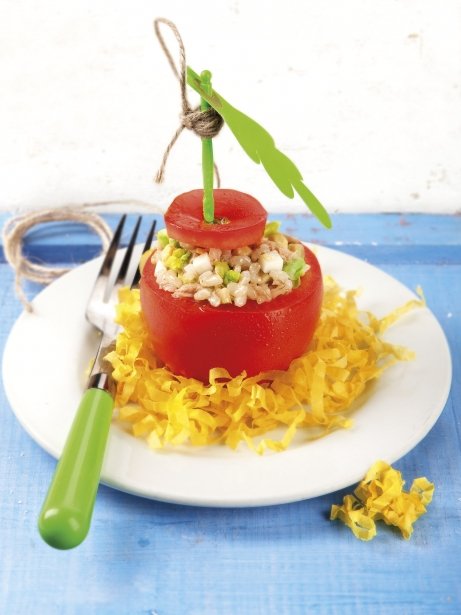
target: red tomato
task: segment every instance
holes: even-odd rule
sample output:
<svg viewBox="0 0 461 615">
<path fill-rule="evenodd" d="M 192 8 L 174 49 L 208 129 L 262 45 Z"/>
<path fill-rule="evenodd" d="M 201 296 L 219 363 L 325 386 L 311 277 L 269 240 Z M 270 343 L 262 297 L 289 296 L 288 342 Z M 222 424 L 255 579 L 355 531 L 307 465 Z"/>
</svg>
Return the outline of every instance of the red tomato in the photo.
<svg viewBox="0 0 461 615">
<path fill-rule="evenodd" d="M 203 221 L 203 190 L 197 189 L 180 195 L 175 198 L 165 214 L 165 223 L 168 236 L 181 242 L 207 248 L 214 247 L 224 249 L 233 249 L 244 246 L 259 243 L 263 235 L 267 217 L 267 212 L 257 200 L 249 195 L 235 190 L 225 189 L 214 189 L 215 219 L 222 222 L 213 224 Z"/>
<path fill-rule="evenodd" d="M 153 265 L 149 258 L 144 268 L 140 285 L 142 308 L 156 354 L 174 373 L 208 382 L 209 369 L 216 367 L 225 367 L 233 377 L 245 370 L 249 376 L 264 371 L 278 369 L 287 369 L 291 361 L 305 352 L 312 338 L 320 312 L 323 293 L 323 287 L 320 267 L 315 255 L 305 247 L 305 260 L 311 267 L 304 275 L 298 288 L 269 302 L 259 304 L 250 299 L 245 306 L 223 305 L 216 308 L 205 302 L 199 302 L 189 298 L 174 298 L 172 294 L 159 288 L 155 279 Z"/>
</svg>

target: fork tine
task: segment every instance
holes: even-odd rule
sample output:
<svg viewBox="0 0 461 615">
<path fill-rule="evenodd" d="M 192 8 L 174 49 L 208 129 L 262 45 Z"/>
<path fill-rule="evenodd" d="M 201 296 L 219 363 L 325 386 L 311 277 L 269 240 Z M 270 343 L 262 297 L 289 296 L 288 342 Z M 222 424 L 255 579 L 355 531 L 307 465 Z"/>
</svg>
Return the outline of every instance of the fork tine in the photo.
<svg viewBox="0 0 461 615">
<path fill-rule="evenodd" d="M 105 256 L 99 272 L 98 277 L 107 276 L 109 273 L 116 253 L 119 246 L 120 240 L 122 235 L 123 229 L 126 219 L 126 213 L 121 218 L 115 230 L 110 244 Z"/>
<path fill-rule="evenodd" d="M 155 232 L 156 226 L 156 220 L 154 220 L 152 225 L 146 238 L 144 246 L 142 250 L 142 254 L 143 254 L 150 249 Z M 138 264 L 133 280 L 131 284 L 131 288 L 135 287 L 139 282 L 141 275 L 140 267 Z"/>
<path fill-rule="evenodd" d="M 115 281 L 115 284 L 123 283 L 126 277 L 130 264 L 134 247 L 136 243 L 137 236 L 140 226 L 142 218 L 140 215 L 137 220 L 136 224 L 131 236 L 130 241 L 126 249 L 123 261 L 121 265 Z"/>
<path fill-rule="evenodd" d="M 101 331 L 104 325 L 105 317 L 104 311 L 102 306 L 107 305 L 108 295 L 111 289 L 110 275 L 115 261 L 117 252 L 119 248 L 124 226 L 127 217 L 125 213 L 120 219 L 113 235 L 97 276 L 94 283 L 89 297 L 85 314 L 88 321 Z"/>
</svg>

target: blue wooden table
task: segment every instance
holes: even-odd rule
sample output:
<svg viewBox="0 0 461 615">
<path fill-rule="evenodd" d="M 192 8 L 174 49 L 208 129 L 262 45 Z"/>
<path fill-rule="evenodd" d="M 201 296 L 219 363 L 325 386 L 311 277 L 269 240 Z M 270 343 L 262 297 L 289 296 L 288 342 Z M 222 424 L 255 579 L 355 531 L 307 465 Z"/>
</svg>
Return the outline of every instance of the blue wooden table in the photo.
<svg viewBox="0 0 461 615">
<path fill-rule="evenodd" d="M 461 610 L 461 216 L 428 215 L 336 215 L 332 232 L 321 230 L 308 216 L 279 216 L 286 232 L 356 255 L 387 271 L 412 289 L 421 284 L 428 304 L 444 328 L 451 348 L 454 370 L 452 392 L 443 413 L 428 437 L 395 465 L 409 482 L 423 474 L 436 484 L 436 492 L 427 514 L 416 523 L 412 540 L 404 541 L 398 532 L 382 526 L 373 542 L 359 542 L 344 525 L 327 520 L 331 504 L 341 502 L 344 491 L 292 504 L 250 509 L 221 509 L 186 507 L 142 499 L 103 487 L 99 490 L 92 528 L 84 545 L 70 552 L 54 551 L 42 542 L 36 530 L 36 518 L 56 462 L 26 435 L 11 412 L 2 388 L 0 392 L 0 612 L 7 614 L 110 614 L 203 615 L 339 613 L 402 614 L 460 614 Z M 31 232 L 27 250 L 39 259 L 77 264 L 97 255 L 100 242 L 83 227 L 47 227 Z M 13 292 L 13 275 L 3 256 L 0 260 L 1 302 L 0 342 L 2 349 L 9 331 L 22 309 Z M 112 226 L 117 216 L 106 216 Z M 38 289 L 28 286 L 30 297 Z"/>
</svg>

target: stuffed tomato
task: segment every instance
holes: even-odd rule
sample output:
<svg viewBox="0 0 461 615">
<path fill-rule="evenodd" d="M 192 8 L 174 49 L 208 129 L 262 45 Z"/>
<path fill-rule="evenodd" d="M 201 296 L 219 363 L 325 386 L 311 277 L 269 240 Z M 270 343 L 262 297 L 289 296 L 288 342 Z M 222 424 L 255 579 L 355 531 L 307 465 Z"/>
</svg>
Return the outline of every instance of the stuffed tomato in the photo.
<svg viewBox="0 0 461 615">
<path fill-rule="evenodd" d="M 216 191 L 216 216 L 224 216 L 219 206 L 220 197 L 225 196 L 224 201 L 237 200 L 248 205 L 243 215 L 229 209 L 226 214 L 228 228 L 224 238 L 219 230 L 213 239 L 213 225 L 190 224 L 191 204 L 201 203 L 201 190 L 181 196 L 180 209 L 189 207 L 186 216 L 177 216 L 177 199 L 166 214 L 167 232 L 159 234 L 156 250 L 148 257 L 143 269 L 140 288 L 142 309 L 156 355 L 175 373 L 207 382 L 210 368 L 224 367 L 233 377 L 244 371 L 249 375 L 271 370 L 287 369 L 291 361 L 306 351 L 312 338 L 319 316 L 323 294 L 321 269 L 315 255 L 301 243 L 280 233 L 273 223 L 265 226 L 266 216 L 261 205 L 253 198 L 235 191 Z M 187 224 L 180 222 L 189 217 Z M 234 239 L 229 242 L 235 229 Z"/>
</svg>

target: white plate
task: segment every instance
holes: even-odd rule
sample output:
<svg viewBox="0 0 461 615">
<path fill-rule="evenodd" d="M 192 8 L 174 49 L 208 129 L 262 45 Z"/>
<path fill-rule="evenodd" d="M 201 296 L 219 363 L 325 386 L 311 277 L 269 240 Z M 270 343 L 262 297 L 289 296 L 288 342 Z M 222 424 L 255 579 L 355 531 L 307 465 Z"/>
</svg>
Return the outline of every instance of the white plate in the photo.
<svg viewBox="0 0 461 615">
<path fill-rule="evenodd" d="M 428 432 L 439 416 L 447 400 L 451 381 L 451 358 L 443 331 L 430 311 L 424 308 L 411 311 L 388 331 L 385 338 L 416 351 L 416 360 L 393 365 L 371 388 L 353 417 L 354 426 L 310 443 L 303 441 L 302 432 L 286 452 L 257 456 L 242 445 L 236 453 L 223 446 L 203 448 L 184 447 L 180 449 L 155 452 L 114 424 L 111 429 L 102 475 L 102 482 L 118 489 L 145 497 L 184 504 L 218 506 L 255 506 L 290 502 L 322 495 L 358 482 L 378 458 L 393 463 L 414 447 Z M 34 298 L 34 314 L 23 313 L 13 327 L 5 348 L 3 367 L 4 386 L 12 408 L 23 427 L 37 443 L 57 459 L 60 454 L 85 385 L 83 375 L 96 348 L 96 336 L 84 317 L 85 304 L 101 261 L 97 259 L 81 266 L 59 279 Z M 359 306 L 382 316 L 415 296 L 406 287 L 382 271 L 358 259 L 334 250 L 315 247 L 324 273 L 332 275 L 343 288 L 362 288 Z"/>
</svg>

